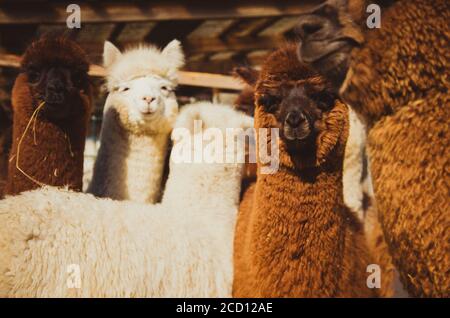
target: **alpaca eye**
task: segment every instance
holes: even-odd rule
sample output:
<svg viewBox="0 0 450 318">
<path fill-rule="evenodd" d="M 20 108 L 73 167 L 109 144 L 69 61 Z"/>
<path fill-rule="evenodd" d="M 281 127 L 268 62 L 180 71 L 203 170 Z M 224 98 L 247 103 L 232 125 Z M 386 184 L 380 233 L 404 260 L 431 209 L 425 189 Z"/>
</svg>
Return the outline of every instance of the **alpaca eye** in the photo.
<svg viewBox="0 0 450 318">
<path fill-rule="evenodd" d="M 313 100 L 317 102 L 318 107 L 322 110 L 330 110 L 334 105 L 335 100 L 335 96 L 331 94 L 324 92 L 320 92 L 322 93 L 313 94 L 311 97 Z"/>
<path fill-rule="evenodd" d="M 121 87 L 117 90 L 119 90 L 119 92 L 125 92 L 129 90 L 129 87 Z"/>
<path fill-rule="evenodd" d="M 258 100 L 258 104 L 263 106 L 267 111 L 271 112 L 275 111 L 277 106 L 279 102 L 278 98 L 274 96 L 270 95 L 261 95 Z"/>
<path fill-rule="evenodd" d="M 165 92 L 170 93 L 168 92 L 172 92 L 172 89 L 167 86 L 162 86 L 161 89 L 162 90 Z"/>
<path fill-rule="evenodd" d="M 39 81 L 41 75 L 39 71 L 33 70 L 29 70 L 27 74 L 28 74 L 28 79 L 30 83 L 35 83 Z"/>
<path fill-rule="evenodd" d="M 81 85 L 83 78 L 83 73 L 81 72 L 76 72 L 72 74 L 72 80 L 73 84 L 77 86 Z"/>
</svg>

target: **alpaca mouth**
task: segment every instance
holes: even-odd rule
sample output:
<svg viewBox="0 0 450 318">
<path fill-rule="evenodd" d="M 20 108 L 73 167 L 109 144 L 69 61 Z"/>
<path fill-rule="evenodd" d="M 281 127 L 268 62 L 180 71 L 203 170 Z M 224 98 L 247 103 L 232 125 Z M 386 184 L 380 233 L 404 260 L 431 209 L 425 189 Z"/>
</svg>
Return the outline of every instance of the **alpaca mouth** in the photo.
<svg viewBox="0 0 450 318">
<path fill-rule="evenodd" d="M 346 38 L 342 38 L 319 40 L 306 40 L 300 43 L 298 47 L 297 54 L 300 61 L 311 65 L 320 73 L 328 78 L 332 82 L 335 89 L 337 91 L 342 83 L 347 73 L 349 67 L 350 53 L 358 44 L 353 39 L 345 37 Z"/>
<path fill-rule="evenodd" d="M 55 106 L 55 105 L 62 104 L 65 100 L 65 94 L 63 93 L 49 93 L 51 94 L 47 94 L 44 99 L 47 104 Z"/>
<path fill-rule="evenodd" d="M 331 56 L 336 54 L 342 51 L 347 51 L 349 47 L 353 48 L 352 41 L 347 38 L 338 38 L 330 40 L 329 39 L 321 40 L 306 40 L 300 43 L 298 49 L 298 55 L 300 60 L 305 63 L 309 64 L 317 62 L 322 59 L 330 58 Z"/>
<path fill-rule="evenodd" d="M 289 127 L 291 126 L 285 125 L 283 128 L 283 135 L 287 140 L 292 141 L 299 140 L 297 141 L 302 141 L 306 139 L 310 136 L 311 132 L 310 124 L 307 121 L 305 124 L 300 127 L 295 128 Z"/>
</svg>

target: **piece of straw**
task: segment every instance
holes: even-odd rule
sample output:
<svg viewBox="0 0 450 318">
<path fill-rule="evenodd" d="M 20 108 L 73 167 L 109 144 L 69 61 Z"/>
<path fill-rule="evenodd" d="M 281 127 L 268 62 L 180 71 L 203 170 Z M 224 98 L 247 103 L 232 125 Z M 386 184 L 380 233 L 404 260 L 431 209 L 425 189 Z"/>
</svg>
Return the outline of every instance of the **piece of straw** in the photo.
<svg viewBox="0 0 450 318">
<path fill-rule="evenodd" d="M 45 101 L 42 101 L 33 113 L 20 139 L 17 147 L 16 160 L 16 168 L 25 176 L 35 183 L 42 187 L 43 186 L 47 185 L 37 180 L 28 174 L 23 170 L 21 169 L 19 165 L 20 153 L 20 148 L 23 140 L 30 126 L 32 121 L 36 118 L 38 113 L 43 106 L 45 105 Z"/>
</svg>

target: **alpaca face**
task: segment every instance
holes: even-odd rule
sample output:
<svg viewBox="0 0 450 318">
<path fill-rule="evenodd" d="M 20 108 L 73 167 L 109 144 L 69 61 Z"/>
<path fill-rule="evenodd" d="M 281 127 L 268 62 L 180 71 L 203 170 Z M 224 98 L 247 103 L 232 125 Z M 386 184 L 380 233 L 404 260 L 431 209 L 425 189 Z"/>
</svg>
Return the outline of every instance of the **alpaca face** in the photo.
<svg viewBox="0 0 450 318">
<path fill-rule="evenodd" d="M 314 83 L 317 78 L 313 78 L 309 84 L 309 80 L 303 81 L 298 81 L 294 84 L 281 84 L 278 88 L 269 90 L 257 88 L 256 95 L 255 128 L 279 128 L 280 136 L 279 145 L 280 149 L 279 165 L 294 169 L 300 169 L 308 167 L 318 166 L 327 161 L 337 144 L 342 144 L 339 148 L 339 156 L 343 157 L 343 151 L 348 130 L 348 116 L 347 107 L 336 99 L 331 88 L 327 88 L 321 83 Z M 270 136 L 267 140 L 267 147 L 270 147 Z"/>
<path fill-rule="evenodd" d="M 178 111 L 178 105 L 174 91 L 174 86 L 171 81 L 155 75 L 149 75 L 121 83 L 114 87 L 111 96 L 113 103 L 113 107 L 118 111 L 121 123 L 124 127 L 137 132 L 149 132 L 162 130 L 167 131 L 172 126 Z"/>
<path fill-rule="evenodd" d="M 282 82 L 280 86 L 268 88 L 264 86 L 264 82 L 259 83 L 260 87 L 257 91 L 256 97 L 258 106 L 265 116 L 272 117 L 272 122 L 276 122 L 276 127 L 280 128 L 280 136 L 290 149 L 295 150 L 303 147 L 309 144 L 314 144 L 316 136 L 322 132 L 323 126 L 321 123 L 322 120 L 334 106 L 335 96 L 330 90 L 326 90 L 322 84 L 316 85 L 302 81 Z"/>
<path fill-rule="evenodd" d="M 360 26 L 365 6 L 365 0 L 329 0 L 318 7 L 309 13 L 301 15 L 296 31 L 301 40 L 298 47 L 298 53 L 299 59 L 303 62 L 311 65 L 322 74 L 329 78 L 337 92 L 344 79 L 349 67 L 349 60 L 352 49 L 360 45 L 364 42 L 364 37 Z"/>
<path fill-rule="evenodd" d="M 172 128 L 179 109 L 174 91 L 177 83 L 178 69 L 184 65 L 184 55 L 179 41 L 173 39 L 164 49 L 160 50 L 153 46 L 141 45 L 122 52 L 110 42 L 106 41 L 104 47 L 104 65 L 107 71 L 107 85 L 110 93 L 108 97 L 107 105 L 113 107 L 118 114 L 120 124 L 129 131 L 138 134 L 168 133 Z"/>
<path fill-rule="evenodd" d="M 84 103 L 80 103 L 80 98 L 86 98 L 90 88 L 87 71 L 88 71 L 88 63 L 85 54 L 79 46 L 74 42 L 65 38 L 58 37 L 54 38 L 44 38 L 32 43 L 26 51 L 22 63 L 22 68 L 26 76 L 27 83 L 34 101 L 33 106 L 36 107 L 42 102 L 46 102 L 39 114 L 53 120 L 67 118 L 76 114 L 85 112 Z"/>
<path fill-rule="evenodd" d="M 261 133 L 258 128 L 279 128 L 279 165 L 292 169 L 298 169 L 320 165 L 326 161 L 333 149 L 342 150 L 346 136 L 344 132 L 348 131 L 348 115 L 346 106 L 339 102 L 329 81 L 311 68 L 298 60 L 297 53 L 297 46 L 291 44 L 276 51 L 269 56 L 263 65 L 260 75 L 255 88 L 255 126 L 257 133 Z M 270 147 L 272 136 L 267 135 L 267 147 Z M 261 135 L 256 140 L 261 141 Z M 341 147 L 335 146 L 341 143 Z"/>
<path fill-rule="evenodd" d="M 75 68 L 62 65 L 51 66 L 49 65 L 29 65 L 26 70 L 29 85 L 35 99 L 39 101 L 45 101 L 45 105 L 41 113 L 50 118 L 58 119 L 68 117 L 74 110 L 72 107 L 72 100 L 78 96 L 83 91 L 88 78 L 87 73 Z"/>
</svg>

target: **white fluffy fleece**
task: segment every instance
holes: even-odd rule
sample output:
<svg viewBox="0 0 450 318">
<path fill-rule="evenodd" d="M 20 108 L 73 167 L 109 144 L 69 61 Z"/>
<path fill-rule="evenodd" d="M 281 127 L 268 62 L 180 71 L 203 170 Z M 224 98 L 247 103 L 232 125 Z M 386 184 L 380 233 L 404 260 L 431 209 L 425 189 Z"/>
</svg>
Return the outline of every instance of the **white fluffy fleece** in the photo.
<svg viewBox="0 0 450 318">
<path fill-rule="evenodd" d="M 357 217 L 362 221 L 364 217 L 363 200 L 363 166 L 364 164 L 366 132 L 363 124 L 359 119 L 354 111 L 349 107 L 349 122 L 350 126 L 349 131 L 349 136 L 346 144 L 343 171 L 343 188 L 344 202 L 348 208 L 355 213 Z"/>
<path fill-rule="evenodd" d="M 76 193 L 48 187 L 0 200 L 0 297 L 216 297 L 231 297 L 232 273 L 232 251 L 234 226 L 238 205 L 243 164 L 226 164 L 184 163 L 179 166 L 172 161 L 166 194 L 161 204 L 153 205 L 96 198 L 89 194 Z M 200 104 L 187 107 L 181 111 L 177 127 L 193 127 L 192 119 L 202 120 L 204 129 L 216 125 L 222 130 L 229 127 L 246 128 L 253 126 L 251 119 L 224 106 Z M 80 281 L 76 276 L 79 269 Z M 174 140 L 174 147 L 180 141 Z"/>
<path fill-rule="evenodd" d="M 183 65 L 183 55 L 179 41 L 173 40 L 161 51 L 151 46 L 142 46 L 130 49 L 122 53 L 111 43 L 105 41 L 104 56 L 104 62 L 107 72 L 107 84 L 109 92 L 104 109 L 103 123 L 100 138 L 101 144 L 94 168 L 93 177 L 87 191 L 99 197 L 107 197 L 118 200 L 130 200 L 138 202 L 156 203 L 160 198 L 162 180 L 170 133 L 178 112 L 178 106 L 174 90 L 177 84 L 177 69 Z"/>
</svg>

